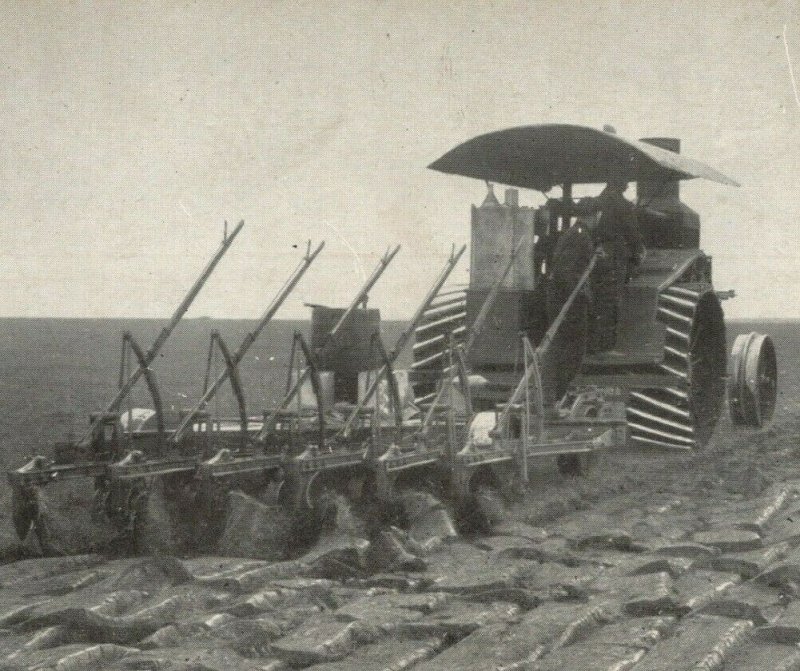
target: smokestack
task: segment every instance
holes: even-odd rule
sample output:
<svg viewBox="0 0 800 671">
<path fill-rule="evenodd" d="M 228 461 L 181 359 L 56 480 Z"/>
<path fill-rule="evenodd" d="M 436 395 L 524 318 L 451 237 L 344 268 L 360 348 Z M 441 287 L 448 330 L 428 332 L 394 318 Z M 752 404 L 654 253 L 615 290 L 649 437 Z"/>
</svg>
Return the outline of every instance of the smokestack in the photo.
<svg viewBox="0 0 800 671">
<path fill-rule="evenodd" d="M 648 221 L 646 215 L 642 224 L 647 245 L 658 248 L 698 248 L 700 240 L 700 220 L 698 214 L 680 200 L 679 180 L 655 181 L 640 181 L 637 185 L 637 200 L 640 205 L 650 206 L 654 210 L 667 214 L 670 218 L 666 221 L 652 220 Z M 641 141 L 675 153 L 680 153 L 680 142 L 679 138 L 656 137 L 658 138 L 643 138 Z"/>
</svg>

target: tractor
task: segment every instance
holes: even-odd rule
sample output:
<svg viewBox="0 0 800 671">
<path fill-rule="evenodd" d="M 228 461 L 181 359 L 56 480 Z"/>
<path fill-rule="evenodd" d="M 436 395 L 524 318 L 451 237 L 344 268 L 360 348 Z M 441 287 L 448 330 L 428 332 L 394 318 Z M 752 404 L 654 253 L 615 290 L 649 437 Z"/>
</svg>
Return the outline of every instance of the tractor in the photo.
<svg viewBox="0 0 800 671">
<path fill-rule="evenodd" d="M 729 361 L 721 300 L 731 295 L 712 286 L 712 259 L 700 249 L 700 217 L 680 200 L 680 181 L 697 177 L 733 186 L 736 182 L 704 164 L 679 154 L 680 142 L 672 138 L 623 139 L 613 132 L 572 125 L 537 125 L 502 130 L 468 140 L 432 163 L 432 170 L 486 181 L 489 190 L 482 204 L 471 209 L 470 282 L 465 286 L 449 282 L 467 246 L 453 251 L 393 345 L 383 343 L 379 310 L 367 306 L 368 294 L 400 250 L 388 251 L 345 308 L 312 305 L 310 339 L 300 331 L 293 336 L 284 397 L 261 415 L 250 416 L 239 378 L 239 363 L 324 246 L 310 247 L 290 278 L 238 348 L 231 352 L 218 332 L 212 334 L 209 354 L 220 352 L 226 368 L 213 380 L 209 371 L 197 404 L 171 420 L 165 419 L 152 369 L 157 353 L 242 225 L 233 231 L 150 349 L 144 352 L 128 334 L 122 340 L 137 362 L 120 371 L 120 391 L 103 411 L 92 414 L 86 437 L 58 445 L 52 456 L 39 455 L 8 475 L 13 489 L 13 519 L 20 539 L 34 532 L 44 549 L 51 545 L 39 502 L 41 488 L 58 479 L 89 478 L 94 482 L 94 502 L 136 551 L 150 493 L 159 481 L 166 496 L 180 491 L 187 519 L 198 527 L 195 537 L 217 538 L 223 528 L 228 491 L 242 489 L 256 497 L 274 496 L 275 504 L 305 522 L 319 518 L 327 492 L 334 491 L 391 506 L 401 488 L 434 482 L 467 514 L 483 490 L 526 483 L 535 460 L 554 457 L 563 475 L 578 475 L 587 469 L 597 451 L 627 446 L 684 451 L 702 449 L 710 440 L 727 396 L 734 425 L 761 427 L 773 416 L 777 390 L 776 351 L 768 335 L 753 333 L 737 337 Z M 636 182 L 636 202 L 623 202 L 642 249 L 635 263 L 619 263 L 619 247 L 597 241 L 596 232 L 610 219 L 602 197 L 573 197 L 579 187 Z M 225 383 L 232 387 L 239 412 L 233 420 L 210 415 L 209 402 Z M 140 377 L 145 377 L 155 407 L 122 411 L 123 401 Z M 520 205 L 519 189 L 532 189 L 548 196 L 540 208 Z M 396 369 L 401 355 L 410 345 L 412 362 L 408 371 Z M 494 194 L 494 184 L 507 186 L 503 203 Z"/>
</svg>

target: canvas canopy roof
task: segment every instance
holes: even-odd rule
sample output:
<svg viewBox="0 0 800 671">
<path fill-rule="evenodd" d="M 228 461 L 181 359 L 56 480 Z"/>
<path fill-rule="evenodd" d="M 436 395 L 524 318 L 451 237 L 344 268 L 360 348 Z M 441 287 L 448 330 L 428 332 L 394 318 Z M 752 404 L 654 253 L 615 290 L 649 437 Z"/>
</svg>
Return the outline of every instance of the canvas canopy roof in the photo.
<svg viewBox="0 0 800 671">
<path fill-rule="evenodd" d="M 455 147 L 428 167 L 439 172 L 476 178 L 507 185 L 546 191 L 558 184 L 606 183 L 612 177 L 633 181 L 645 180 L 662 181 L 702 178 L 724 184 L 738 186 L 735 181 L 701 162 L 641 141 L 624 139 L 613 133 L 576 125 L 545 124 L 516 127 L 481 135 Z"/>
</svg>

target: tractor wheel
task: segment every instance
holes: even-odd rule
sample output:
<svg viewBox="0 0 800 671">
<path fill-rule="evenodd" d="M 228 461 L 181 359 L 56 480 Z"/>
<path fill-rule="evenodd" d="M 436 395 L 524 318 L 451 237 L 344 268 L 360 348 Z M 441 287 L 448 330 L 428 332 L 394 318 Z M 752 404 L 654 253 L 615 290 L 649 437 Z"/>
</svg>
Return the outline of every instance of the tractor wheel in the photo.
<svg viewBox="0 0 800 671">
<path fill-rule="evenodd" d="M 643 445 L 686 450 L 703 448 L 710 439 L 721 412 L 725 394 L 726 348 L 724 317 L 719 300 L 710 287 L 672 285 L 660 292 L 658 299 L 657 317 L 665 326 L 664 360 L 660 365 L 661 371 L 675 379 L 676 384 L 632 392 L 627 409 L 627 420 L 631 439 Z"/>
<path fill-rule="evenodd" d="M 768 335 L 753 333 L 738 335 L 732 349 L 728 387 L 729 409 L 732 421 L 735 425 L 761 427 L 771 420 L 775 408 L 777 392 L 777 368 L 775 348 L 771 339 Z"/>
</svg>

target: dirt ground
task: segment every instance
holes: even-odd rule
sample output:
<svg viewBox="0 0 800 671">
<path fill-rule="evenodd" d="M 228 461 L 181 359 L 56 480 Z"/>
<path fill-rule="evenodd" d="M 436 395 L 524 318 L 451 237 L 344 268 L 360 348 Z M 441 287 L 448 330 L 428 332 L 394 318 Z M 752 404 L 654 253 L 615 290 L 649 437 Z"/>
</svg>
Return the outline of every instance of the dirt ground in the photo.
<svg viewBox="0 0 800 671">
<path fill-rule="evenodd" d="M 306 554 L 284 561 L 221 556 L 111 558 L 91 555 L 12 561 L 0 567 L 0 669 L 112 669 L 251 670 L 309 668 L 321 670 L 570 669 L 578 671 L 640 671 L 800 669 L 800 324 L 734 324 L 730 332 L 757 330 L 771 332 L 778 348 L 780 391 L 774 423 L 762 430 L 735 430 L 724 416 L 709 447 L 695 455 L 629 450 L 606 454 L 584 478 L 559 477 L 553 463 L 538 464 L 525 499 L 508 504 L 490 533 L 457 536 L 446 507 L 422 493 L 407 504 L 408 524 L 403 530 L 389 527 L 367 538 L 362 527 L 342 506 L 335 523 Z M 253 515 L 241 515 L 242 528 L 253 534 Z M 5 548 L 14 542 L 6 531 Z"/>
</svg>

